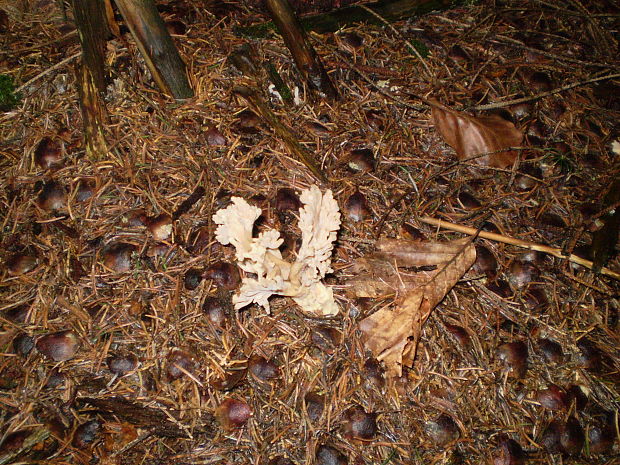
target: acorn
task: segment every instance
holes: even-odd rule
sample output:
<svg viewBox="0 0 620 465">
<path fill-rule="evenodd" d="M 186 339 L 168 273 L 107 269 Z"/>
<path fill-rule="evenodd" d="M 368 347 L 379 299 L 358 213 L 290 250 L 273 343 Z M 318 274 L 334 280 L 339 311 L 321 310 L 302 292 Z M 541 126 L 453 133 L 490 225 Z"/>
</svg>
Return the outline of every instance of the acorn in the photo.
<svg viewBox="0 0 620 465">
<path fill-rule="evenodd" d="M 538 345 L 541 352 L 546 361 L 550 363 L 554 363 L 558 364 L 564 362 L 564 354 L 562 348 L 560 344 L 552 340 L 546 338 L 542 338 L 538 340 Z"/>
<path fill-rule="evenodd" d="M 9 276 L 17 276 L 25 274 L 35 269 L 38 264 L 38 260 L 36 256 L 32 253 L 28 252 L 23 252 L 11 255 L 6 262 L 7 269 Z"/>
<path fill-rule="evenodd" d="M 134 371 L 138 366 L 138 360 L 136 356 L 132 354 L 128 354 L 124 355 L 117 354 L 112 356 L 108 358 L 107 362 L 109 370 L 114 374 L 119 376 L 123 376 L 130 372 Z"/>
<path fill-rule="evenodd" d="M 513 293 L 507 281 L 501 279 L 497 279 L 497 280 L 490 282 L 486 284 L 486 288 L 497 295 L 503 298 L 507 298 L 512 297 Z"/>
<path fill-rule="evenodd" d="M 348 166 L 352 171 L 357 172 L 372 172 L 375 168 L 375 159 L 372 150 L 368 149 L 355 149 L 350 151 L 350 152 L 346 159 Z"/>
<path fill-rule="evenodd" d="M 132 266 L 132 256 L 136 249 L 135 245 L 124 243 L 115 243 L 106 247 L 103 253 L 103 263 L 105 267 L 116 272 L 125 272 L 130 270 Z"/>
<path fill-rule="evenodd" d="M 17 323 L 25 323 L 28 316 L 29 311 L 31 307 L 25 304 L 24 305 L 20 305 L 11 308 L 5 311 L 1 316 L 12 322 Z"/>
<path fill-rule="evenodd" d="M 310 392 L 305 395 L 304 399 L 306 407 L 306 411 L 310 420 L 314 422 L 318 421 L 322 415 L 325 405 L 325 397 L 316 393 Z"/>
<path fill-rule="evenodd" d="M 276 210 L 281 212 L 288 211 L 292 211 L 296 212 L 303 206 L 298 196 L 293 189 L 287 188 L 282 188 L 277 191 L 275 198 L 274 205 Z"/>
<path fill-rule="evenodd" d="M 172 381 L 180 378 L 187 373 L 192 373 L 195 368 L 195 364 L 191 355 L 186 352 L 179 350 L 174 350 L 167 356 L 167 367 L 166 371 L 168 379 Z"/>
<path fill-rule="evenodd" d="M 523 300 L 528 307 L 532 309 L 542 309 L 548 306 L 549 302 L 545 291 L 542 286 L 537 285 L 533 285 L 528 288 L 523 296 Z"/>
<path fill-rule="evenodd" d="M 37 205 L 42 209 L 46 211 L 54 211 L 61 210 L 66 207 L 67 201 L 67 195 L 63 186 L 59 183 L 55 181 L 50 181 L 44 184 L 37 198 Z"/>
<path fill-rule="evenodd" d="M 348 461 L 345 455 L 338 450 L 328 445 L 320 445 L 316 451 L 315 461 L 315 465 L 347 465 Z"/>
<path fill-rule="evenodd" d="M 246 402 L 231 398 L 225 398 L 221 404 L 215 409 L 215 415 L 222 427 L 227 431 L 231 431 L 244 426 L 252 415 L 252 411 L 250 407 Z"/>
<path fill-rule="evenodd" d="M 172 35 L 185 35 L 187 30 L 186 24 L 179 20 L 167 20 L 165 24 L 167 31 Z"/>
<path fill-rule="evenodd" d="M 421 231 L 415 227 L 407 223 L 403 223 L 400 229 L 400 234 L 402 238 L 412 241 L 426 241 L 427 239 L 425 235 Z"/>
<path fill-rule="evenodd" d="M 482 245 L 475 245 L 476 253 L 476 260 L 473 265 L 474 272 L 484 274 L 491 277 L 495 277 L 498 266 L 497 261 L 494 255 L 486 246 Z"/>
<path fill-rule="evenodd" d="M 369 110 L 365 112 L 365 118 L 368 125 L 373 129 L 377 131 L 383 131 L 385 128 L 385 122 L 381 112 L 377 110 Z"/>
<path fill-rule="evenodd" d="M 158 241 L 165 241 L 171 237 L 173 225 L 172 224 L 172 219 L 170 215 L 163 213 L 159 215 L 148 219 L 147 218 L 146 224 L 154 239 Z"/>
<path fill-rule="evenodd" d="M 588 433 L 588 438 L 589 452 L 592 454 L 603 454 L 608 453 L 612 450 L 616 437 L 616 433 L 614 416 L 613 414 L 601 424 L 590 427 Z"/>
<path fill-rule="evenodd" d="M 218 327 L 222 326 L 226 320 L 227 316 L 227 312 L 229 305 L 222 300 L 222 299 L 211 296 L 208 296 L 205 300 L 202 306 L 202 309 L 210 323 Z"/>
<path fill-rule="evenodd" d="M 44 169 L 55 168 L 62 165 L 62 153 L 61 148 L 58 142 L 53 140 L 48 137 L 45 137 L 40 141 L 35 150 L 34 155 L 35 163 Z"/>
<path fill-rule="evenodd" d="M 0 446 L 0 456 L 4 457 L 4 456 L 13 451 L 17 451 L 21 449 L 24 445 L 24 441 L 30 436 L 31 432 L 27 430 L 20 430 L 11 433 L 6 436 L 2 442 Z"/>
<path fill-rule="evenodd" d="M 577 357 L 578 363 L 586 369 L 592 371 L 599 371 L 602 367 L 602 359 L 603 357 L 601 352 L 591 341 L 586 338 L 582 338 L 577 342 L 577 346 L 580 350 L 580 353 Z"/>
<path fill-rule="evenodd" d="M 471 194 L 465 191 L 460 191 L 457 197 L 459 203 L 463 209 L 468 210 L 475 210 L 481 207 L 481 203 Z"/>
<path fill-rule="evenodd" d="M 503 434 L 500 435 L 498 452 L 493 459 L 493 465 L 522 465 L 525 463 L 526 455 L 519 443 Z"/>
<path fill-rule="evenodd" d="M 17 336 L 13 339 L 13 344 L 14 352 L 18 355 L 25 357 L 31 352 L 34 347 L 34 339 L 30 336 L 26 334 L 22 333 Z"/>
<path fill-rule="evenodd" d="M 59 332 L 48 334 L 40 337 L 36 342 L 36 347 L 39 352 L 57 362 L 69 360 L 76 354 L 79 348 L 79 341 L 77 335 L 70 330 L 65 330 Z"/>
<path fill-rule="evenodd" d="M 498 348 L 497 355 L 498 359 L 504 362 L 505 366 L 510 370 L 511 375 L 516 378 L 520 378 L 524 377 L 527 370 L 528 358 L 528 352 L 527 345 L 521 341 L 515 341 L 515 342 L 503 344 Z"/>
<path fill-rule="evenodd" d="M 344 209 L 348 218 L 355 222 L 360 222 L 367 218 L 370 214 L 366 198 L 361 192 L 357 191 L 349 197 L 345 203 Z"/>
<path fill-rule="evenodd" d="M 319 325 L 311 330 L 311 339 L 312 343 L 327 354 L 332 354 L 335 352 L 335 348 L 341 343 L 342 338 L 342 334 L 335 328 L 323 325 Z"/>
<path fill-rule="evenodd" d="M 233 290 L 237 288 L 241 281 L 239 270 L 237 266 L 228 262 L 219 261 L 210 265 L 205 271 L 203 275 L 204 278 L 212 280 L 217 286 L 227 290 Z"/>
<path fill-rule="evenodd" d="M 274 457 L 270 460 L 269 461 L 267 465 L 294 465 L 294 463 L 289 459 L 282 456 L 277 456 L 275 457 Z"/>
<path fill-rule="evenodd" d="M 568 397 L 565 391 L 555 384 L 550 384 L 547 389 L 536 391 L 535 400 L 542 406 L 550 410 L 565 410 L 568 406 Z"/>
<path fill-rule="evenodd" d="M 347 422 L 344 427 L 344 435 L 352 439 L 371 440 L 376 435 L 377 431 L 376 414 L 372 413 L 368 413 L 360 406 L 353 406 L 345 414 L 345 418 Z"/>
<path fill-rule="evenodd" d="M 45 385 L 46 388 L 53 389 L 58 388 L 63 386 L 67 378 L 65 374 L 61 372 L 56 368 L 53 368 L 50 372 L 47 378 L 47 381 Z"/>
<path fill-rule="evenodd" d="M 185 273 L 184 278 L 184 284 L 185 288 L 189 290 L 193 290 L 197 288 L 202 280 L 202 271 L 196 268 L 191 268 Z"/>
<path fill-rule="evenodd" d="M 279 375 L 279 370 L 277 366 L 272 362 L 259 355 L 253 355 L 248 362 L 248 369 L 251 375 L 257 380 L 261 382 L 269 382 L 278 377 Z"/>
<path fill-rule="evenodd" d="M 569 417 L 564 425 L 560 438 L 560 442 L 563 452 L 564 452 L 570 455 L 575 455 L 580 453 L 585 442 L 585 434 L 580 422 L 573 416 Z"/>
<path fill-rule="evenodd" d="M 370 388 L 374 387 L 378 389 L 382 389 L 385 384 L 385 376 L 384 371 L 380 363 L 377 359 L 373 358 L 368 358 L 364 363 L 362 373 L 362 378 L 366 387 Z"/>
<path fill-rule="evenodd" d="M 341 40 L 343 44 L 353 49 L 357 49 L 363 46 L 364 40 L 361 36 L 354 32 L 348 32 L 350 33 L 345 33 L 340 36 Z"/>
<path fill-rule="evenodd" d="M 508 273 L 508 278 L 511 285 L 517 289 L 522 289 L 530 283 L 539 279 L 540 275 L 539 269 L 531 262 L 525 262 L 518 260 L 516 260 L 511 263 Z"/>
<path fill-rule="evenodd" d="M 453 325 L 448 323 L 444 323 L 445 327 L 447 331 L 462 347 L 467 348 L 471 346 L 471 339 L 469 333 L 462 327 L 457 325 Z"/>
<path fill-rule="evenodd" d="M 434 421 L 427 421 L 424 426 L 425 431 L 435 445 L 443 446 L 456 440 L 460 437 L 460 432 L 458 427 L 454 420 L 448 415 L 443 414 Z"/>
<path fill-rule="evenodd" d="M 258 133 L 261 122 L 260 118 L 257 114 L 250 110 L 245 110 L 238 114 L 237 126 L 240 132 L 247 134 L 254 134 Z"/>
<path fill-rule="evenodd" d="M 554 420 L 547 426 L 543 432 L 539 442 L 546 450 L 549 454 L 554 454 L 558 453 L 562 451 L 562 447 L 560 443 L 560 438 L 562 434 L 564 427 L 562 423 L 558 420 Z"/>
<path fill-rule="evenodd" d="M 80 449 L 84 449 L 94 442 L 99 432 L 101 425 L 98 420 L 94 419 L 81 424 L 77 427 L 74 433 L 72 443 L 73 446 Z"/>
<path fill-rule="evenodd" d="M 210 383 L 215 389 L 222 391 L 228 391 L 233 389 L 241 383 L 242 383 L 245 378 L 247 373 L 247 369 L 243 368 L 244 369 L 231 370 L 224 373 L 223 376 L 217 377 L 211 380 Z"/>
<path fill-rule="evenodd" d="M 309 122 L 305 124 L 306 128 L 312 132 L 319 135 L 327 135 L 331 132 L 330 131 L 328 127 L 318 122 L 312 121 Z"/>
<path fill-rule="evenodd" d="M 78 183 L 75 196 L 76 201 L 81 202 L 85 202 L 92 198 L 95 193 L 95 188 L 89 181 L 85 180 L 80 180 Z"/>
<path fill-rule="evenodd" d="M 227 141 L 224 135 L 215 127 L 211 127 L 206 133 L 206 138 L 208 146 L 223 146 L 227 145 Z"/>
<path fill-rule="evenodd" d="M 529 85 L 530 89 L 536 93 L 546 92 L 552 89 L 553 85 L 551 80 L 547 73 L 541 71 L 537 71 L 532 73 L 527 76 L 526 80 L 526 84 Z"/>
</svg>

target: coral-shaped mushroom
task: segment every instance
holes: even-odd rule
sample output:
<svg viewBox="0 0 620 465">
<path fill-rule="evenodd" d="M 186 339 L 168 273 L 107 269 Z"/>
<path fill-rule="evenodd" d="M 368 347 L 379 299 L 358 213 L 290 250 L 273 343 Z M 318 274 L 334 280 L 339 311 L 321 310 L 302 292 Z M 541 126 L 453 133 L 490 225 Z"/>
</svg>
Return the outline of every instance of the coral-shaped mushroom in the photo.
<svg viewBox="0 0 620 465">
<path fill-rule="evenodd" d="M 255 274 L 256 278 L 244 277 L 239 293 L 233 297 L 234 307 L 238 309 L 255 302 L 269 311 L 269 297 L 274 294 L 291 297 L 306 312 L 319 316 L 329 316 L 337 314 L 339 308 L 335 302 L 332 289 L 324 285 L 321 280 L 331 269 L 331 254 L 340 224 L 340 212 L 331 191 L 322 194 L 316 185 L 303 191 L 300 199 L 303 205 L 300 211 L 299 226 L 302 232 L 302 243 L 294 264 L 283 260 L 279 248 L 283 240 L 275 229 L 262 232 L 256 237 L 252 236 L 253 224 L 262 212 L 259 208 L 253 207 L 240 197 L 232 197 L 232 205 L 218 211 L 212 218 L 217 225 L 216 238 L 223 245 L 233 244 L 236 249 L 236 258 L 241 269 L 247 273 Z"/>
</svg>

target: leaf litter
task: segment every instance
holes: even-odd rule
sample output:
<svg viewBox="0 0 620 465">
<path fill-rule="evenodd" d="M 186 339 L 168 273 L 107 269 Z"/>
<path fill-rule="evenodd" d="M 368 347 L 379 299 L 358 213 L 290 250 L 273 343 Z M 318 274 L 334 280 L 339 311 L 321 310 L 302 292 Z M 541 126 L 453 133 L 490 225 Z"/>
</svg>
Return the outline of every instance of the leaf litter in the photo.
<svg viewBox="0 0 620 465">
<path fill-rule="evenodd" d="M 407 263 L 416 262 L 417 266 L 432 265 L 441 265 L 437 270 L 430 272 L 422 272 L 423 277 L 418 279 L 413 288 L 410 282 L 402 282 L 403 289 L 398 290 L 403 294 L 397 298 L 399 302 L 394 309 L 384 308 L 359 322 L 359 328 L 364 335 L 365 345 L 379 361 L 384 362 L 388 374 L 401 377 L 403 367 L 412 367 L 422 328 L 435 306 L 440 303 L 463 275 L 470 269 L 476 258 L 476 251 L 470 239 L 446 245 L 437 243 L 423 244 L 406 244 L 400 240 L 398 252 L 392 253 L 382 250 L 380 261 L 388 263 Z M 368 297 L 364 286 L 359 294 L 354 283 L 352 291 L 358 297 Z M 420 260 L 418 248 L 433 250 Z M 395 266 L 392 281 L 399 280 L 399 270 Z M 409 248 L 412 252 L 403 255 L 411 261 L 403 260 L 402 250 Z M 391 276 L 382 275 L 381 281 L 389 281 Z M 460 246 L 455 253 L 454 245 Z M 364 276 L 354 278 L 363 280 Z M 376 277 L 371 279 L 376 282 Z"/>
<path fill-rule="evenodd" d="M 618 451 L 618 281 L 617 238 L 602 232 L 604 249 L 613 252 L 601 274 L 591 273 L 593 241 L 617 208 L 607 194 L 618 176 L 618 65 L 614 2 L 477 2 L 385 26 L 355 25 L 310 38 L 343 96 L 339 102 L 308 101 L 287 48 L 276 33 L 258 40 L 236 36 L 235 28 L 266 19 L 256 2 L 157 1 L 190 72 L 196 98 L 175 103 L 158 94 L 129 34 L 106 42 L 110 79 L 105 98 L 110 121 L 106 135 L 112 149 L 107 159 L 94 163 L 84 156 L 82 124 L 73 66 L 81 53 L 70 14 L 59 2 L 0 2 L 0 74 L 9 75 L 22 95 L 18 105 L 0 116 L 0 326 L 0 463 L 287 464 L 616 463 Z M 282 258 L 293 264 L 304 238 L 297 207 L 287 210 L 279 197 L 295 197 L 317 182 L 299 156 L 311 154 L 343 216 L 324 284 L 332 290 L 339 314 L 328 317 L 304 314 L 290 297 L 271 297 L 270 313 L 255 303 L 235 311 L 233 301 L 243 280 L 257 278 L 236 266 L 235 250 L 216 241 L 213 215 L 236 197 L 261 210 L 252 232 L 278 231 Z M 228 55 L 248 44 L 257 60 L 253 81 L 228 65 Z M 467 273 L 462 235 L 480 231 L 474 245 L 484 251 Z M 278 75 L 296 98 L 281 100 L 268 90 L 270 76 Z M 561 410 L 553 410 L 543 395 L 551 389 L 562 394 Z M 377 321 L 387 329 L 362 332 L 359 324 Z M 443 102 L 427 108 L 417 94 Z M 390 319 L 397 311 L 404 324 L 398 329 Z M 459 225 L 458 232 L 446 232 L 444 225 Z M 506 123 L 490 114 L 497 109 Z"/>
</svg>

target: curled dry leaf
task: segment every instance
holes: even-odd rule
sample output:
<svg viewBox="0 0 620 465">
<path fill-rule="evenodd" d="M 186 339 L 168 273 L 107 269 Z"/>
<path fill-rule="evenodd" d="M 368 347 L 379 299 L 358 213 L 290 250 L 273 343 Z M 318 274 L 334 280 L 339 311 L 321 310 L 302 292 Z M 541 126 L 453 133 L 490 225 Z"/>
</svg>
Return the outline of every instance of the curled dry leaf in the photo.
<svg viewBox="0 0 620 465">
<path fill-rule="evenodd" d="M 475 117 L 464 113 L 458 112 L 433 101 L 432 116 L 435 126 L 444 139 L 456 152 L 459 159 L 464 160 L 475 157 L 474 161 L 479 164 L 502 168 L 506 168 L 514 163 L 518 155 L 516 150 L 502 150 L 522 145 L 523 135 L 513 124 L 497 115 Z"/>
<path fill-rule="evenodd" d="M 441 243 L 437 242 L 425 242 L 405 240 L 381 238 L 376 244 L 377 251 L 369 256 L 356 260 L 352 269 L 355 276 L 347 281 L 348 293 L 356 297 L 367 297 L 374 298 L 383 297 L 394 294 L 403 294 L 410 290 L 424 285 L 432 276 L 434 272 L 400 273 L 397 268 L 411 268 L 433 266 L 441 267 L 450 262 L 469 240 L 469 238 L 459 239 L 454 241 Z"/>
<path fill-rule="evenodd" d="M 383 308 L 360 322 L 360 329 L 364 335 L 366 346 L 377 359 L 385 363 L 388 374 L 394 376 L 401 376 L 403 366 L 412 366 L 422 327 L 433 309 L 472 265 L 476 258 L 476 250 L 471 242 L 461 243 L 461 248 L 454 252 L 453 243 L 445 246 L 452 251 L 452 258 L 446 263 L 443 255 L 437 251 L 431 255 L 433 262 L 445 264 L 432 272 L 418 273 L 419 277 L 414 287 L 407 288 L 397 287 L 404 294 L 396 308 Z M 394 261 L 389 255 L 383 260 L 375 260 L 375 263 Z M 378 281 L 390 281 L 390 277 L 384 274 Z M 393 270 L 392 274 L 399 278 L 398 270 Z M 366 285 L 371 281 L 367 278 Z"/>
</svg>

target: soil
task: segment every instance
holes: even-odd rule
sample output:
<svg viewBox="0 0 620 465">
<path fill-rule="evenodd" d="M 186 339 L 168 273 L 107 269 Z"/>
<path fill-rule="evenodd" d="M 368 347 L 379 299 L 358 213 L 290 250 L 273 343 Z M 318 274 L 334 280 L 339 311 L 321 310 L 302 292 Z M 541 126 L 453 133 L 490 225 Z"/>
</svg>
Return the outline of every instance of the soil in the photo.
<svg viewBox="0 0 620 465">
<path fill-rule="evenodd" d="M 331 101 L 305 86 L 281 37 L 274 33 L 260 39 L 239 35 L 237 27 L 269 20 L 258 3 L 181 1 L 157 2 L 188 70 L 194 98 L 176 102 L 159 91 L 120 15 L 121 35 L 106 42 L 106 157 L 97 161 L 87 155 L 75 71 L 81 52 L 70 9 L 57 1 L 0 2 L 0 74 L 10 76 L 21 94 L 0 117 L 0 463 L 133 464 L 427 464 L 620 463 L 620 323 L 618 231 L 612 227 L 620 169 L 620 9 L 614 1 L 478 1 L 386 25 L 354 24 L 332 33 L 309 35 L 341 98 Z M 373 312 L 397 305 L 402 295 L 358 299 L 346 291 L 353 261 L 372 252 L 378 237 L 444 242 L 466 236 L 420 221 L 425 216 L 591 258 L 593 242 L 601 241 L 610 252 L 604 275 L 564 259 L 477 236 L 477 260 L 430 315 L 423 328 L 414 364 L 396 377 L 366 349 L 358 323 Z M 263 210 L 254 232 L 273 228 L 283 235 L 282 257 L 293 261 L 301 239 L 298 210 L 300 193 L 315 184 L 334 193 L 343 217 L 325 284 L 332 286 L 340 313 L 328 319 L 306 314 L 288 297 L 272 297 L 269 312 L 257 304 L 234 310 L 232 299 L 248 275 L 237 267 L 234 248 L 217 242 L 213 215 L 237 195 Z M 505 168 L 459 159 L 435 128 L 426 97 L 473 116 L 496 114 L 512 122 L 524 136 L 515 163 Z M 328 180 L 322 184 L 234 88 L 251 86 L 316 162 Z M 227 58 L 246 45 L 258 65 L 259 77 L 244 76 Z M 287 103 L 273 89 L 267 71 L 271 65 L 296 99 Z"/>
</svg>

